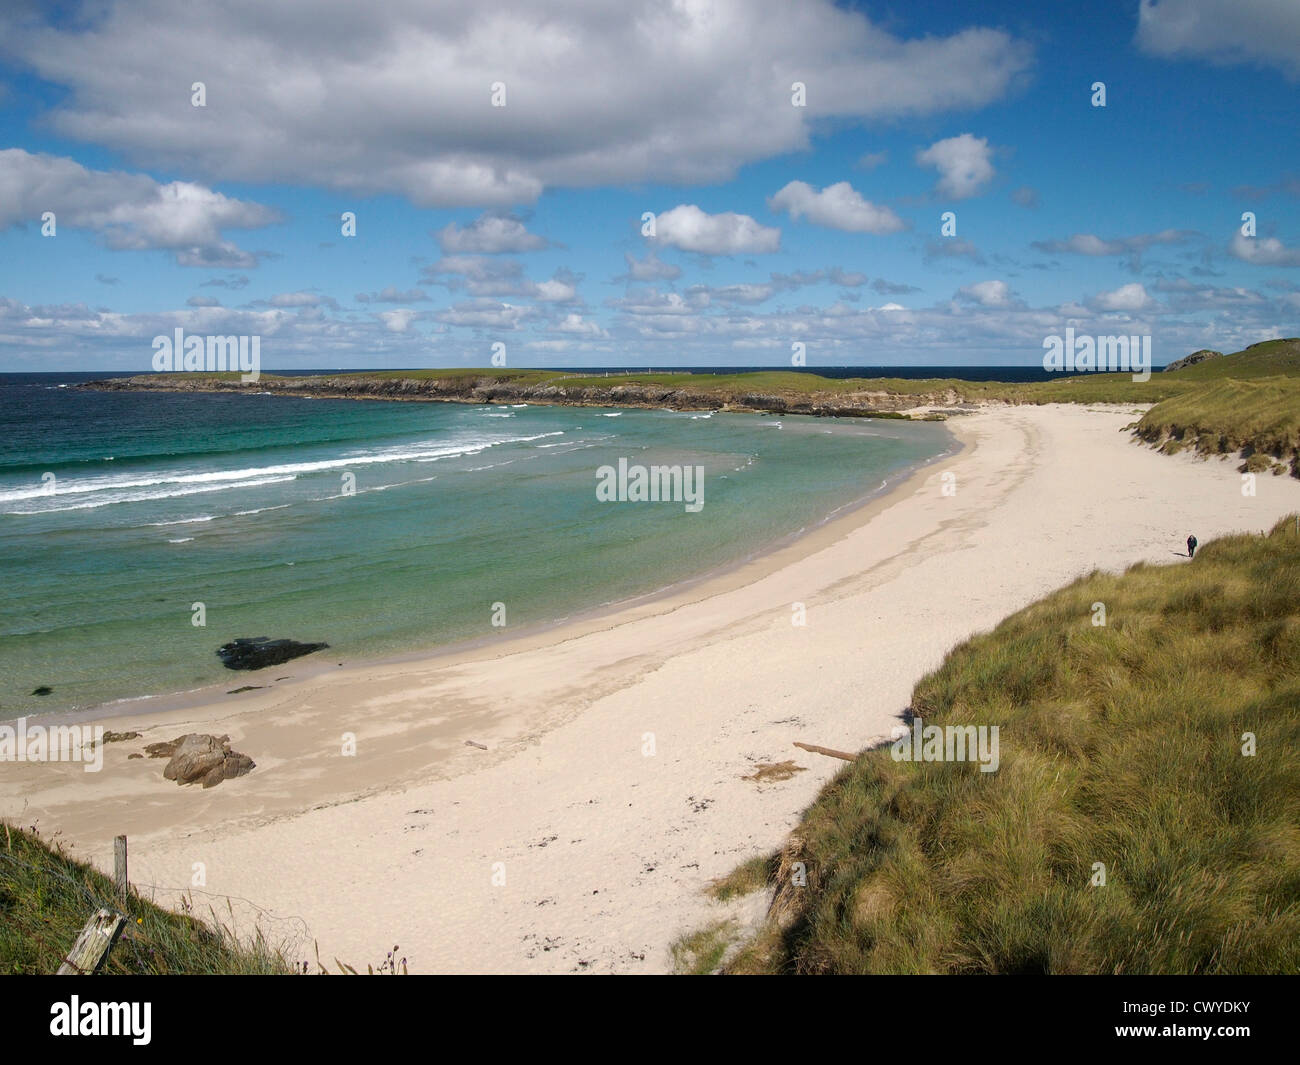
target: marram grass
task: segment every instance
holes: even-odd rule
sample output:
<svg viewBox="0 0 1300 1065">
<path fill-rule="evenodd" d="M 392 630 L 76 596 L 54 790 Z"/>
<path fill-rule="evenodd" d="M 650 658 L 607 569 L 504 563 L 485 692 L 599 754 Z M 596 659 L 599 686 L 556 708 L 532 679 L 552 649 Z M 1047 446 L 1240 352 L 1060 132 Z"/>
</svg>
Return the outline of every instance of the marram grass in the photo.
<svg viewBox="0 0 1300 1065">
<path fill-rule="evenodd" d="M 732 972 L 857 973 L 1300 973 L 1300 537 L 1294 515 L 1263 535 L 1230 536 L 1205 545 L 1190 564 L 1132 567 L 1122 577 L 1093 572 L 957 648 L 914 689 L 913 708 L 928 723 L 1000 726 L 999 771 L 981 774 L 976 763 L 894 762 L 887 747 L 865 754 L 838 774 L 808 810 L 780 859 L 772 919 L 726 968 Z M 792 887 L 789 874 L 795 859 L 806 863 L 807 887 Z M 1106 626 L 1093 625 L 1097 602 L 1105 605 Z"/>
<path fill-rule="evenodd" d="M 53 974 L 85 924 L 98 907 L 117 909 L 113 881 L 87 864 L 71 858 L 58 845 L 49 845 L 37 835 L 10 824 L 0 825 L 0 974 Z M 221 913 L 214 911 L 212 925 L 152 904 L 132 891 L 124 910 L 129 918 L 124 933 L 112 950 L 101 972 L 105 974 L 279 974 L 294 971 L 281 952 L 260 938 L 248 945 L 237 942 L 221 925 Z"/>
</svg>

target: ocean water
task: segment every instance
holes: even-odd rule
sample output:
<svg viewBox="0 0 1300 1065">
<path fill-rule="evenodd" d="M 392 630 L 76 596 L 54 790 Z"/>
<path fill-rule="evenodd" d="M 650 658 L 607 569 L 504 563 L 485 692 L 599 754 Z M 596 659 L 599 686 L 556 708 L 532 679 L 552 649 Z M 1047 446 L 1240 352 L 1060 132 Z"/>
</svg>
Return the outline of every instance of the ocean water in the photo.
<svg viewBox="0 0 1300 1065">
<path fill-rule="evenodd" d="M 301 672 L 307 663 L 380 657 L 499 634 L 503 603 L 507 634 L 654 591 L 759 553 L 878 491 L 882 484 L 951 448 L 942 424 L 633 410 L 325 400 L 271 396 L 184 395 L 83 392 L 73 384 L 96 375 L 0 375 L 0 719 L 226 683 L 232 688 Z M 598 468 L 631 464 L 701 466 L 704 507 L 691 514 L 682 502 L 600 502 L 596 494 Z M 214 651 L 234 637 L 263 635 L 329 643 L 332 649 L 260 673 L 226 671 Z M 41 684 L 54 689 L 48 697 L 30 695 Z"/>
</svg>

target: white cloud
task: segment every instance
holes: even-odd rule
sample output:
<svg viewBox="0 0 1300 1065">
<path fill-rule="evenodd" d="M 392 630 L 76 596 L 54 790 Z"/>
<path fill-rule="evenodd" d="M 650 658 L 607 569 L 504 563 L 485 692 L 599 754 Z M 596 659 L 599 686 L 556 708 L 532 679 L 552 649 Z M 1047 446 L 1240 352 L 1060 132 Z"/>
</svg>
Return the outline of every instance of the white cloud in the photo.
<svg viewBox="0 0 1300 1065">
<path fill-rule="evenodd" d="M 1115 290 L 1099 292 L 1092 300 L 1093 306 L 1104 311 L 1139 311 L 1149 306 L 1152 302 L 1144 286 L 1135 282 L 1121 286 Z"/>
<path fill-rule="evenodd" d="M 1300 266 L 1300 249 L 1287 248 L 1279 239 L 1272 237 L 1247 238 L 1237 230 L 1229 246 L 1230 253 L 1242 261 L 1258 265 L 1273 266 Z"/>
<path fill-rule="evenodd" d="M 691 314 L 708 306 L 710 302 L 708 294 L 702 287 L 696 287 L 689 292 L 686 298 L 675 292 L 660 293 L 655 289 L 631 291 L 625 298 L 609 300 L 608 305 L 629 314 L 649 316 L 676 315 Z"/>
<path fill-rule="evenodd" d="M 607 332 L 596 323 L 585 319 L 581 315 L 574 313 L 568 313 L 563 320 L 554 327 L 554 332 L 583 336 L 599 337 L 604 338 L 608 336 Z"/>
<path fill-rule="evenodd" d="M 960 287 L 958 291 L 958 296 L 987 307 L 1006 307 L 1012 305 L 1012 293 L 1006 282 L 999 280 L 987 280 Z"/>
<path fill-rule="evenodd" d="M 574 285 L 558 278 L 533 284 L 530 294 L 536 299 L 546 302 L 567 302 L 576 298 L 576 289 Z"/>
<path fill-rule="evenodd" d="M 434 234 L 444 254 L 487 254 L 518 253 L 543 249 L 549 245 L 545 238 L 528 232 L 524 224 L 514 217 L 494 215 L 484 215 L 462 230 L 454 222 Z"/>
<path fill-rule="evenodd" d="M 405 333 L 417 312 L 410 309 L 397 309 L 378 312 L 378 317 L 383 323 L 386 329 L 395 333 Z"/>
<path fill-rule="evenodd" d="M 875 205 L 866 200 L 847 182 L 840 182 L 827 187 L 819 192 L 804 181 L 791 181 L 766 202 L 772 211 L 787 211 L 794 220 L 805 216 L 815 224 L 848 232 L 883 234 L 896 232 L 904 228 L 904 224 L 890 208 Z"/>
<path fill-rule="evenodd" d="M 177 181 L 162 185 L 144 174 L 90 170 L 71 159 L 16 149 L 0 149 L 0 230 L 19 223 L 38 222 L 45 211 L 54 212 L 57 226 L 91 231 L 113 250 L 162 249 L 173 253 L 179 265 L 244 269 L 258 265 L 256 256 L 242 250 L 222 236 L 226 228 L 259 228 L 278 220 L 276 212 L 260 204 L 233 199 L 198 184 Z"/>
<path fill-rule="evenodd" d="M 986 138 L 977 138 L 967 132 L 958 136 L 938 141 L 926 149 L 918 152 L 916 158 L 918 165 L 935 167 L 941 176 L 935 191 L 946 197 L 959 200 L 978 194 L 996 174 L 991 162 L 991 150 Z"/>
<path fill-rule="evenodd" d="M 1136 38 L 1140 48 L 1148 53 L 1168 57 L 1202 57 L 1221 64 L 1249 63 L 1276 67 L 1291 81 L 1300 80 L 1300 5 L 1293 0 L 1159 0 L 1141 0 Z"/>
<path fill-rule="evenodd" d="M 260 8 L 238 0 L 179 5 L 169 0 L 101 0 L 92 19 L 39 18 L 25 4 L 0 14 L 0 47 L 61 92 L 48 118 L 56 134 L 101 145 L 143 164 L 220 180 L 309 184 L 357 195 L 394 192 L 421 206 L 503 206 L 534 201 L 546 186 L 593 186 L 639 182 L 715 182 L 727 180 L 746 164 L 806 148 L 819 120 L 889 119 L 980 107 L 1002 98 L 1032 60 L 1032 47 L 1001 30 L 978 28 L 906 39 L 829 0 L 716 0 L 707 4 L 655 0 L 539 6 L 534 0 L 500 0 L 490 5 L 402 3 L 359 5 L 338 0 Z M 207 107 L 192 108 L 188 88 L 197 79 L 207 84 Z M 790 106 L 793 81 L 807 84 L 807 107 Z M 506 84 L 506 107 L 491 107 L 491 84 Z"/>
<path fill-rule="evenodd" d="M 678 206 L 656 216 L 654 241 L 686 251 L 709 255 L 729 255 L 776 252 L 780 245 L 780 230 L 760 225 L 751 216 L 729 212 L 711 215 L 692 204 Z"/>
<path fill-rule="evenodd" d="M 520 321 L 528 316 L 530 312 L 528 308 L 492 300 L 474 300 L 456 304 L 452 307 L 436 315 L 437 320 L 447 325 L 514 330 L 518 327 Z"/>
</svg>

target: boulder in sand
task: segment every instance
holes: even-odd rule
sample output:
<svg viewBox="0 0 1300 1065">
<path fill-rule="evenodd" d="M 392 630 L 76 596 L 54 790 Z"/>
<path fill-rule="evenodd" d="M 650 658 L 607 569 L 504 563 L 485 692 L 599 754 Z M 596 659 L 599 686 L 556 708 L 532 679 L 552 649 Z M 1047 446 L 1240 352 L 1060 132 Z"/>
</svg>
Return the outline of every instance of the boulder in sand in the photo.
<svg viewBox="0 0 1300 1065">
<path fill-rule="evenodd" d="M 224 780 L 244 775 L 255 768 L 255 763 L 246 755 L 231 750 L 228 735 L 219 737 L 208 734 L 187 734 L 172 740 L 148 745 L 145 749 L 151 758 L 166 757 L 170 759 L 164 769 L 164 777 L 183 785 L 199 782 L 205 789 L 214 786 Z"/>
</svg>

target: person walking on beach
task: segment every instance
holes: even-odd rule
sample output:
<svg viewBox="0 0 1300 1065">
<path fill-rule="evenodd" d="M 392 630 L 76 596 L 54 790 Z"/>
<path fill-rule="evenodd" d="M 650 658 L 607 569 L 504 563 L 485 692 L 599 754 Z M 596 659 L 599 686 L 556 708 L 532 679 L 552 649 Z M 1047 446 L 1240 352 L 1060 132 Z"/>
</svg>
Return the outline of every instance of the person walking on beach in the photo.
<svg viewBox="0 0 1300 1065">
<path fill-rule="evenodd" d="M 1198 542 L 1194 535 L 1189 535 L 1187 542 L 1187 551 L 1189 559 L 1194 557 L 1194 555 Z"/>
</svg>

